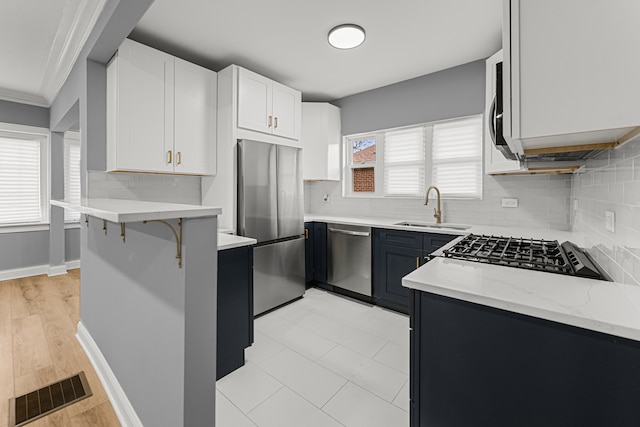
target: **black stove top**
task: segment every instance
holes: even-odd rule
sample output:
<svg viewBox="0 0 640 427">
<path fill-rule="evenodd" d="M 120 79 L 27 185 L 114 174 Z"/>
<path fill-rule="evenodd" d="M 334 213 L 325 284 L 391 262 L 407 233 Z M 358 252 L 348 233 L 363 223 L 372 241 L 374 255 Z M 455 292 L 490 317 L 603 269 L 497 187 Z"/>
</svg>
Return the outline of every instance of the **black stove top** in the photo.
<svg viewBox="0 0 640 427">
<path fill-rule="evenodd" d="M 583 249 L 570 242 L 560 244 L 556 241 L 548 240 L 507 237 L 470 234 L 439 252 L 441 256 L 458 259 L 555 273 L 608 280 L 608 278 Z"/>
</svg>

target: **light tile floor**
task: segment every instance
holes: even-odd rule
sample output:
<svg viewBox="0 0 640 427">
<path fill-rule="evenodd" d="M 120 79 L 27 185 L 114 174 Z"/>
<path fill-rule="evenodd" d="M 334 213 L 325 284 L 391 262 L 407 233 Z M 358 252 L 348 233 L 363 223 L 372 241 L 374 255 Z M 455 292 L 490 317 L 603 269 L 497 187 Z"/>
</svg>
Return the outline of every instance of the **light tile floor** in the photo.
<svg viewBox="0 0 640 427">
<path fill-rule="evenodd" d="M 318 289 L 308 289 L 304 298 L 255 320 L 255 342 L 245 353 L 247 364 L 217 382 L 216 426 L 221 427 L 404 427 L 408 425 L 409 320 L 407 316 L 359 302 Z"/>
</svg>

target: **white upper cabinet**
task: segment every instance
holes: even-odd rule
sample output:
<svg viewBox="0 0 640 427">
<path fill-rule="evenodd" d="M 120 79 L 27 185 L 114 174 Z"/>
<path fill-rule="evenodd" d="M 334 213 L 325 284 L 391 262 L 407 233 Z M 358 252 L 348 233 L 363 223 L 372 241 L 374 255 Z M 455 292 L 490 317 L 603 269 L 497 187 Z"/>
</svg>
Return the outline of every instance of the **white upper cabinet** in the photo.
<svg viewBox="0 0 640 427">
<path fill-rule="evenodd" d="M 254 131 L 283 137 L 299 141 L 301 130 L 301 92 L 287 87 L 248 70 L 238 67 L 238 127 Z"/>
<path fill-rule="evenodd" d="M 640 123 L 637 102 L 640 86 L 640 57 L 637 53 L 640 42 L 640 33 L 637 29 L 637 18 L 640 14 L 640 2 L 627 0 L 588 2 L 577 0 L 537 0 L 533 1 L 504 0 L 503 44 L 504 48 L 505 136 L 513 138 L 515 147 L 518 151 L 537 148 L 625 141 Z"/>
<path fill-rule="evenodd" d="M 496 86 L 497 82 L 496 75 L 496 65 L 503 60 L 503 54 L 501 50 L 486 60 L 486 89 L 485 112 L 484 139 L 484 161 L 486 174 L 498 174 L 523 170 L 518 160 L 513 160 L 507 159 L 495 146 L 494 141 L 495 123 L 493 122 L 494 116 L 493 111 L 495 107 Z"/>
<path fill-rule="evenodd" d="M 130 40 L 126 38 L 107 68 L 107 171 L 126 171 L 207 175 L 216 174 L 216 73 Z"/>
<path fill-rule="evenodd" d="M 302 107 L 302 142 L 304 166 L 303 171 L 304 180 L 327 180 L 340 181 L 340 157 L 341 123 L 340 108 L 328 103 L 317 103 L 303 102 Z"/>
<path fill-rule="evenodd" d="M 216 175 L 216 95 L 217 81 L 215 72 L 177 58 L 175 62 L 175 119 L 174 126 L 175 137 L 174 146 L 175 152 L 174 169 L 175 173 L 212 175 Z"/>
</svg>

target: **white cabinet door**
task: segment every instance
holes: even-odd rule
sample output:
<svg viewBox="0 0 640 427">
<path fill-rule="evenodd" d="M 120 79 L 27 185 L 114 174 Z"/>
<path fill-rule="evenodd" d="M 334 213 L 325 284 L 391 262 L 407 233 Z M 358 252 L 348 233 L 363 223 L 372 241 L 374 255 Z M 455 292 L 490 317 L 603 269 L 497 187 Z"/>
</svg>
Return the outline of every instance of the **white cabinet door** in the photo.
<svg viewBox="0 0 640 427">
<path fill-rule="evenodd" d="M 176 173 L 212 175 L 216 174 L 216 73 L 212 71 L 180 59 L 175 58 L 175 120 L 174 124 L 175 140 L 175 148 L 174 169 Z"/>
<path fill-rule="evenodd" d="M 273 120 L 272 109 L 272 81 L 262 76 L 242 68 L 239 68 L 238 103 L 238 127 L 265 133 L 272 133 Z"/>
<path fill-rule="evenodd" d="M 514 160 L 506 159 L 502 153 L 495 147 L 490 129 L 493 125 L 492 120 L 492 104 L 494 103 L 496 92 L 496 64 L 503 61 L 503 54 L 502 50 L 486 60 L 486 99 L 485 108 L 484 141 L 485 147 L 484 154 L 485 174 L 492 174 L 518 171 L 522 170 L 519 160 Z"/>
<path fill-rule="evenodd" d="M 116 168 L 122 170 L 158 172 L 171 172 L 173 168 L 168 152 L 173 149 L 173 81 L 174 57 L 126 39 L 118 51 L 116 77 L 116 140 L 111 142 L 116 144 Z"/>
<path fill-rule="evenodd" d="M 640 55 L 636 54 L 640 45 L 640 33 L 637 29 L 637 18 L 640 14 L 640 1 L 618 0 L 585 3 L 580 0 L 537 0 L 533 1 L 505 0 L 505 26 L 504 36 L 506 75 L 505 85 L 509 85 L 511 103 L 510 130 L 514 138 L 534 141 L 553 136 L 562 136 L 591 133 L 640 126 L 637 103 L 640 90 Z M 594 143 L 608 141 L 588 140 Z"/>
<path fill-rule="evenodd" d="M 301 123 L 301 93 L 297 91 L 276 82 L 272 82 L 272 94 L 273 134 L 276 135 L 288 138 L 299 140 L 301 131 L 300 127 Z"/>
<path fill-rule="evenodd" d="M 303 180 L 340 180 L 340 151 L 341 131 L 340 108 L 327 103 L 320 103 L 304 102 L 302 106 L 302 130 L 301 143 L 303 150 Z"/>
</svg>

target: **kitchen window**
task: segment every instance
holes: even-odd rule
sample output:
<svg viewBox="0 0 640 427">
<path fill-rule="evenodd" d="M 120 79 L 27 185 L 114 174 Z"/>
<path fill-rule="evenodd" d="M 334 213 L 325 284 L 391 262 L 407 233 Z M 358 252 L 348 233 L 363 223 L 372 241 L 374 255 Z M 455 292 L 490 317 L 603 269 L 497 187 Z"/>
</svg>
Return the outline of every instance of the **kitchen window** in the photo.
<svg viewBox="0 0 640 427">
<path fill-rule="evenodd" d="M 66 132 L 64 140 L 64 199 L 75 204 L 80 204 L 81 199 L 80 176 L 80 135 L 76 132 Z M 75 222 L 79 222 L 80 218 L 80 213 L 70 209 L 64 209 L 64 220 L 66 223 Z"/>
<path fill-rule="evenodd" d="M 47 182 L 49 157 L 48 152 L 49 130 L 45 129 L 9 124 L 0 124 L 0 226 L 10 226 L 47 223 L 48 219 L 48 187 Z"/>
<path fill-rule="evenodd" d="M 482 197 L 482 114 L 457 119 L 384 130 L 345 137 L 345 163 L 343 187 L 343 194 L 348 197 L 381 197 L 423 198 L 427 187 L 432 184 L 439 187 L 443 198 L 478 199 Z"/>
</svg>

